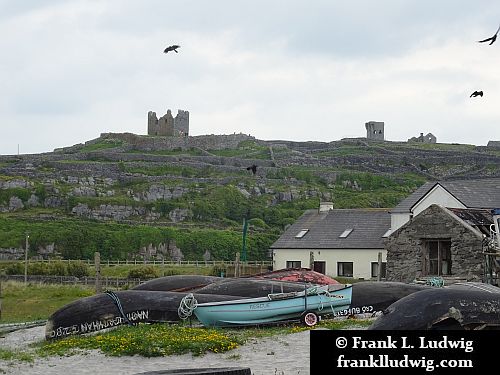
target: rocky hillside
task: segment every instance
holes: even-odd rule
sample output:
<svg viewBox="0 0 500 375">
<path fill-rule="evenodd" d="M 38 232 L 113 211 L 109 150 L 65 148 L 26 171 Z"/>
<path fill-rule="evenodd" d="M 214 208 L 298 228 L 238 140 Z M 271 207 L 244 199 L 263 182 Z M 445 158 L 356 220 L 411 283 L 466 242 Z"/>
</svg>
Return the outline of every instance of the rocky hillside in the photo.
<svg viewBox="0 0 500 375">
<path fill-rule="evenodd" d="M 264 256 L 266 247 L 307 208 L 317 207 L 320 200 L 332 201 L 335 207 L 392 207 L 426 180 L 435 179 L 500 177 L 500 149 L 492 147 L 477 147 L 472 145 L 377 142 L 361 139 L 348 139 L 332 142 L 263 141 L 243 134 L 184 137 L 156 137 L 106 133 L 97 139 L 48 153 L 30 155 L 0 156 L 0 218 L 11 231 L 0 230 L 0 247 L 6 255 L 22 251 L 24 235 L 36 222 L 42 232 L 51 232 L 50 223 L 74 222 L 77 228 L 94 226 L 102 223 L 175 229 L 179 231 L 167 239 L 183 244 L 181 232 L 205 230 L 241 232 L 242 218 L 249 218 L 254 236 L 269 236 L 260 245 L 257 258 Z M 87 243 L 76 253 L 57 236 L 40 233 L 34 250 L 41 254 L 59 251 L 67 256 L 90 256 L 92 250 L 105 246 Z M 157 256 L 156 250 L 165 245 L 162 239 L 143 239 L 126 251 L 110 251 L 109 256 L 122 257 L 137 254 Z M 246 167 L 257 165 L 255 175 Z M 207 252 L 196 248 L 197 257 Z"/>
</svg>

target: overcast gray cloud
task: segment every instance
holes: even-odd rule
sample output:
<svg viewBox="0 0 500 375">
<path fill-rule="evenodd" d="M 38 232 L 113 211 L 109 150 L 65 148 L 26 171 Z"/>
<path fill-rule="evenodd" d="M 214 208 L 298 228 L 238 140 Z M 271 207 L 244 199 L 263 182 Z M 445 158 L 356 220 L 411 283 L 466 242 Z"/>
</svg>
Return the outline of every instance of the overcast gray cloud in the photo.
<svg viewBox="0 0 500 375">
<path fill-rule="evenodd" d="M 103 132 L 146 133 L 147 112 L 152 110 L 163 116 L 167 109 L 189 111 L 191 135 L 243 132 L 264 139 L 333 141 L 346 137 L 365 137 L 364 123 L 371 120 L 386 122 L 386 140 L 405 140 L 422 132 L 435 134 L 440 142 L 484 145 L 490 140 L 500 140 L 500 72 L 500 41 L 490 46 L 476 43 L 480 39 L 493 35 L 500 22 L 500 3 L 493 1 L 427 0 L 279 1 L 183 0 L 15 1 L 0 1 L 0 135 L 0 154 L 26 153 L 44 152 L 96 138 Z M 182 44 L 178 54 L 162 54 L 163 48 L 172 43 Z M 484 98 L 468 98 L 474 90 L 484 90 Z"/>
</svg>

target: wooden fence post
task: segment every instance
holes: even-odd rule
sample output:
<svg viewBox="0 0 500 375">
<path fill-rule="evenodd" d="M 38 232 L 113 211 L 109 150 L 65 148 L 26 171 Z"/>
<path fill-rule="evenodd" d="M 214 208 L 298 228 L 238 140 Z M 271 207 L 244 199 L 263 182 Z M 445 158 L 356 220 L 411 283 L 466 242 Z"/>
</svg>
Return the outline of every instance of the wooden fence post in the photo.
<svg viewBox="0 0 500 375">
<path fill-rule="evenodd" d="M 100 262 L 100 254 L 99 252 L 95 252 L 95 259 L 94 257 L 95 262 L 96 274 L 95 283 L 96 293 L 101 293 L 102 290 L 101 285 L 100 275 L 101 271 Z"/>
<path fill-rule="evenodd" d="M 233 277 L 239 277 L 240 275 L 240 254 L 238 251 L 236 254 L 236 258 L 234 266 L 235 266 L 235 276 Z"/>
<path fill-rule="evenodd" d="M 381 281 L 382 265 L 382 252 L 379 252 L 378 255 L 378 266 L 377 281 Z"/>
</svg>

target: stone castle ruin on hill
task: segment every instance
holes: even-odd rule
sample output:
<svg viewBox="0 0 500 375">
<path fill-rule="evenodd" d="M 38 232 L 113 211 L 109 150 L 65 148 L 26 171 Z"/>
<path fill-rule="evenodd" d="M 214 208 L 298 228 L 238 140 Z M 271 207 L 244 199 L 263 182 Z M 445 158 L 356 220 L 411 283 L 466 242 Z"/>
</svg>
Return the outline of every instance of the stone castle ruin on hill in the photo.
<svg viewBox="0 0 500 375">
<path fill-rule="evenodd" d="M 148 114 L 148 135 L 157 136 L 180 136 L 180 137 L 189 135 L 189 111 L 179 110 L 175 118 L 173 117 L 170 109 L 168 109 L 166 114 L 158 119 L 155 112 L 149 111 Z"/>
<path fill-rule="evenodd" d="M 367 133 L 366 139 L 377 140 L 383 140 L 385 139 L 384 132 L 384 122 L 368 121 L 370 122 L 365 123 L 365 126 Z"/>
<path fill-rule="evenodd" d="M 384 128 L 385 124 L 384 122 L 370 121 L 364 124 L 367 132 L 366 138 L 370 140 L 384 141 L 385 139 Z M 437 139 L 431 132 L 424 136 L 421 132 L 419 137 L 413 137 L 407 140 L 408 143 L 437 143 Z"/>
</svg>

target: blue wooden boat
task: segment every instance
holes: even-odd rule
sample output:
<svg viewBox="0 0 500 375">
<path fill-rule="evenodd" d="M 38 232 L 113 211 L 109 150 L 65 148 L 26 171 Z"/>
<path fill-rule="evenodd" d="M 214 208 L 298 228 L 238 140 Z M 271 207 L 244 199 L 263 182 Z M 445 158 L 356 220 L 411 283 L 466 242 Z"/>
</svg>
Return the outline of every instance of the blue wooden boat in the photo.
<svg viewBox="0 0 500 375">
<path fill-rule="evenodd" d="M 187 295 L 181 302 L 179 308 L 179 315 L 183 320 L 193 314 L 204 326 L 213 327 L 254 325 L 299 319 L 308 326 L 314 326 L 319 320 L 321 315 L 332 314 L 350 307 L 351 302 L 352 284 L 310 286 L 299 292 L 279 293 L 268 294 L 266 297 L 248 298 L 225 301 L 198 303 L 192 295 Z"/>
</svg>

